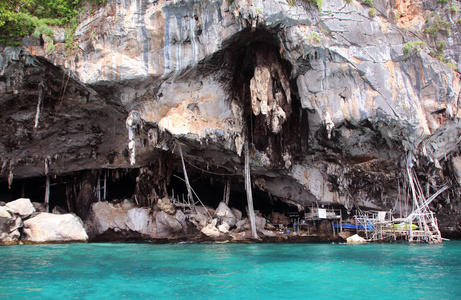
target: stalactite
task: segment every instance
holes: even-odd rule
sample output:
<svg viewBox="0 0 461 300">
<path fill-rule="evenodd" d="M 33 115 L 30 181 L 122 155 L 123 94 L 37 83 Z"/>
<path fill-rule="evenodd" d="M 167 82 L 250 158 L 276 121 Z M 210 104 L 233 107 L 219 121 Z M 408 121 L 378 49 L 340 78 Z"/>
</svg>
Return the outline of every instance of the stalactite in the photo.
<svg viewBox="0 0 461 300">
<path fill-rule="evenodd" d="M 130 141 L 128 145 L 129 150 L 131 150 L 130 161 L 131 166 L 136 164 L 136 132 L 138 128 L 138 127 L 142 126 L 142 124 L 141 115 L 139 111 L 134 110 L 129 113 L 129 115 L 126 120 L 126 127 L 128 130 L 128 137 Z"/>
</svg>

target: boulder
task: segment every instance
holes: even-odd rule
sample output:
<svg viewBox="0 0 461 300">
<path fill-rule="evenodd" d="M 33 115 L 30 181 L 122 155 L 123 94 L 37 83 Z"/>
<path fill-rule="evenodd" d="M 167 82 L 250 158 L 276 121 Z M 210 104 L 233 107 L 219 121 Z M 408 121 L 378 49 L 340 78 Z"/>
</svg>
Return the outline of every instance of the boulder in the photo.
<svg viewBox="0 0 461 300">
<path fill-rule="evenodd" d="M 212 237 L 212 238 L 219 237 L 221 234 L 217 227 L 212 224 L 209 224 L 200 231 L 207 236 Z"/>
<path fill-rule="evenodd" d="M 229 232 L 230 226 L 226 223 L 224 223 L 222 224 L 217 227 L 220 232 L 225 233 L 225 234 Z"/>
<path fill-rule="evenodd" d="M 126 224 L 129 229 L 133 231 L 141 232 L 145 231 L 149 224 L 150 218 L 149 213 L 149 209 L 145 208 L 132 208 L 126 212 Z"/>
<path fill-rule="evenodd" d="M 352 236 L 352 232 L 346 231 L 344 231 L 339 233 L 338 232 L 338 236 L 345 240 L 347 240 L 347 238 Z"/>
<path fill-rule="evenodd" d="M 223 202 L 221 202 L 215 212 L 214 217 L 216 217 L 220 219 L 223 223 L 227 223 L 230 227 L 235 226 L 235 225 L 238 220 L 238 219 L 231 209 Z"/>
<path fill-rule="evenodd" d="M 26 218 L 36 211 L 35 210 L 35 209 L 30 200 L 31 199 L 25 198 L 20 198 L 16 200 L 8 203 L 5 206 L 9 211 L 20 216 L 22 218 Z"/>
<path fill-rule="evenodd" d="M 126 235 L 127 232 L 137 232 L 151 237 L 155 237 L 157 231 L 155 221 L 151 215 L 151 210 L 148 208 L 142 208 L 134 207 L 126 202 L 126 205 L 114 204 L 104 201 L 102 202 L 97 202 L 92 204 L 88 220 L 85 223 L 85 227 L 91 238 L 96 237 L 110 230 L 112 230 L 117 233 L 121 233 L 121 237 L 123 238 L 127 236 L 137 236 L 130 234 Z M 130 208 L 127 210 L 122 207 Z"/>
<path fill-rule="evenodd" d="M 55 206 L 52 211 L 52 213 L 57 214 L 67 214 L 68 212 L 64 209 L 59 206 Z"/>
<path fill-rule="evenodd" d="M 190 214 L 189 217 L 189 221 L 191 221 L 199 230 L 206 226 L 207 224 L 208 218 L 204 215 L 200 213 L 196 213 L 198 214 Z"/>
<path fill-rule="evenodd" d="M 259 231 L 263 231 L 266 225 L 266 219 L 257 215 L 255 215 L 255 221 L 256 229 Z"/>
<path fill-rule="evenodd" d="M 36 212 L 47 212 L 47 204 L 42 202 L 32 202 L 33 207 L 34 207 Z"/>
<path fill-rule="evenodd" d="M 85 226 L 90 236 L 93 237 L 103 233 L 113 226 L 112 225 L 114 214 L 115 207 L 110 203 L 105 201 L 103 202 L 97 202 L 93 203 L 90 209 L 89 217 L 85 224 Z"/>
<path fill-rule="evenodd" d="M 163 211 L 162 211 L 157 214 L 156 219 L 157 234 L 161 237 L 174 237 L 179 235 L 183 232 L 183 228 L 180 222 L 173 216 Z"/>
<path fill-rule="evenodd" d="M 241 220 L 243 215 L 241 211 L 235 208 L 231 208 L 231 209 L 233 213 L 237 219 L 237 220 Z"/>
<path fill-rule="evenodd" d="M 158 200 L 157 204 L 159 208 L 160 209 L 164 212 L 170 215 L 174 215 L 176 211 L 175 207 L 174 206 L 171 202 L 169 197 L 165 197 Z"/>
<path fill-rule="evenodd" d="M 366 240 L 358 235 L 356 234 L 355 234 L 352 236 L 347 238 L 346 241 L 347 239 L 347 244 L 359 244 L 366 243 Z"/>
<path fill-rule="evenodd" d="M 244 220 L 240 220 L 235 224 L 237 225 L 235 225 L 237 229 L 242 229 L 245 224 L 247 224 L 248 220 L 246 219 L 242 219 Z"/>
<path fill-rule="evenodd" d="M 79 217 L 74 214 L 62 214 L 60 215 L 48 213 L 39 213 L 25 221 L 24 220 L 23 236 L 22 238 L 24 241 L 41 243 L 42 242 L 57 242 L 80 241 L 88 241 L 88 236 L 83 226 L 83 223 Z"/>
<path fill-rule="evenodd" d="M 0 207 L 0 243 L 5 244 L 12 243 L 10 242 L 18 241 L 20 236 L 19 228 L 22 227 L 22 219 L 14 214 L 10 214 L 5 207 Z"/>
<path fill-rule="evenodd" d="M 135 207 L 135 206 L 130 200 L 126 199 L 122 201 L 119 205 L 119 207 L 126 210 L 130 210 L 130 209 Z"/>
</svg>

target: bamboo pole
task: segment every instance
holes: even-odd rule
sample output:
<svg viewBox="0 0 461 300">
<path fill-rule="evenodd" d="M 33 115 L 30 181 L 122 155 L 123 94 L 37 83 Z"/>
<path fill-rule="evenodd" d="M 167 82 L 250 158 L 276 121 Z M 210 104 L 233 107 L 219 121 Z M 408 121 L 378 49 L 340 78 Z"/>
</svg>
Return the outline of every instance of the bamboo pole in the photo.
<svg viewBox="0 0 461 300">
<path fill-rule="evenodd" d="M 253 239 L 258 239 L 258 236 L 256 231 L 255 216 L 253 205 L 253 200 L 252 195 L 250 171 L 249 158 L 249 152 L 248 141 L 245 141 L 245 170 L 244 174 L 245 180 L 245 188 L 247 196 L 248 208 L 248 210 L 251 228 Z"/>
<path fill-rule="evenodd" d="M 45 193 L 45 197 L 44 201 L 45 201 L 47 208 L 48 213 L 49 211 L 49 206 L 50 190 L 50 176 L 48 175 L 46 176 Z"/>
<path fill-rule="evenodd" d="M 96 187 L 98 200 L 100 203 L 101 199 L 101 188 L 100 183 L 101 179 L 99 174 L 98 176 L 97 183 L 97 189 Z"/>
<path fill-rule="evenodd" d="M 190 203 L 191 207 L 192 210 L 195 211 L 195 202 L 194 202 L 190 184 L 186 168 L 184 160 L 183 155 L 181 144 L 179 144 L 179 149 L 184 175 L 186 185 L 188 194 L 187 193 L 187 197 Z"/>
</svg>

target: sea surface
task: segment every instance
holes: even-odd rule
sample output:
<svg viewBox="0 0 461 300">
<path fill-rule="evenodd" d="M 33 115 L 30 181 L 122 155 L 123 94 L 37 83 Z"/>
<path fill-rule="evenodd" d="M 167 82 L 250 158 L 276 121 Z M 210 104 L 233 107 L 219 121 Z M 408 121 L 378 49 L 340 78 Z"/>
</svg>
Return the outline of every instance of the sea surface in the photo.
<svg viewBox="0 0 461 300">
<path fill-rule="evenodd" d="M 441 245 L 415 244 L 377 244 L 355 245 L 312 243 L 286 244 L 160 244 L 104 243 L 6 246 L 0 247 L 0 299 L 17 299 L 183 299 L 461 299 L 461 241 L 448 241 Z"/>
</svg>

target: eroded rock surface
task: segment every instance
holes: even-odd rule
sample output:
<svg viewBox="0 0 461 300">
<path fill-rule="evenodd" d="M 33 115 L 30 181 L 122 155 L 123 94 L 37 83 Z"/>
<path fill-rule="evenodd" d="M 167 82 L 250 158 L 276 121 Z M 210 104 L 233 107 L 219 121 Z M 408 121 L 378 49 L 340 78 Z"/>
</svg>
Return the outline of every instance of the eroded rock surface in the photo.
<svg viewBox="0 0 461 300">
<path fill-rule="evenodd" d="M 242 149 L 246 140 L 250 143 L 252 180 L 256 189 L 267 195 L 266 203 L 275 199 L 299 208 L 315 204 L 340 205 L 348 211 L 358 206 L 401 213 L 409 206 L 405 168 L 409 157 L 428 196 L 446 183 L 451 187 L 431 204 L 431 209 L 444 219 L 440 223 L 450 232 L 460 231 L 459 167 L 461 124 L 459 120 L 461 43 L 459 22 L 445 4 L 432 0 L 423 3 L 375 0 L 376 15 L 370 14 L 370 8 L 356 1 L 325 0 L 321 9 L 303 0 L 290 5 L 284 1 L 170 1 L 110 1 L 94 11 L 86 10 L 75 36 L 78 49 L 68 53 L 58 31 L 53 42 L 56 50 L 48 53 L 45 45 L 29 45 L 22 47 L 0 47 L 0 167 L 0 180 L 6 198 L 20 193 L 15 182 L 48 176 L 65 190 L 66 202 L 59 205 L 86 217 L 91 204 L 102 197 L 103 184 L 112 184 L 111 189 L 156 212 L 156 219 L 144 208 L 123 209 L 101 204 L 92 232 L 99 234 L 108 230 L 131 230 L 150 236 L 183 235 L 188 220 L 177 211 L 190 209 L 191 203 L 176 207 L 170 201 L 173 175 L 183 174 L 179 148 L 192 179 L 207 176 L 213 184 L 232 180 L 232 191 L 241 193 L 243 164 Z M 243 217 L 226 208 L 226 215 L 210 227 L 208 212 L 190 213 L 190 220 L 199 231 L 208 226 L 211 232 L 233 230 Z M 135 187 L 126 191 L 115 185 L 121 181 Z M 43 193 L 42 182 L 34 194 Z M 119 197 L 108 193 L 110 199 Z"/>
</svg>

